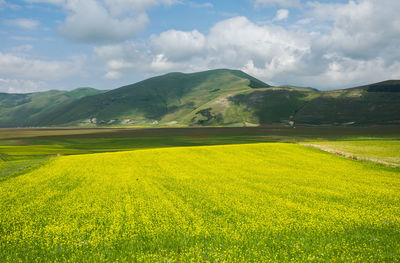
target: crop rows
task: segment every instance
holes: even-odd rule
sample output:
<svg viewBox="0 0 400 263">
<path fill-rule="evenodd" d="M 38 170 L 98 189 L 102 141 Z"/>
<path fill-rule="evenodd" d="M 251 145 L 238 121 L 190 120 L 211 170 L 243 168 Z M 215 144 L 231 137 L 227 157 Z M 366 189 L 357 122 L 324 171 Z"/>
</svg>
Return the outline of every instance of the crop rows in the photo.
<svg viewBox="0 0 400 263">
<path fill-rule="evenodd" d="M 347 159 L 304 146 L 277 143 L 265 144 L 193 147 L 142 150 L 127 152 L 64 156 L 49 160 L 45 165 L 29 173 L 0 182 L 0 262 L 62 261 L 81 262 L 109 261 L 152 262 L 243 262 L 291 261 L 395 262 L 400 259 L 400 170 Z"/>
</svg>

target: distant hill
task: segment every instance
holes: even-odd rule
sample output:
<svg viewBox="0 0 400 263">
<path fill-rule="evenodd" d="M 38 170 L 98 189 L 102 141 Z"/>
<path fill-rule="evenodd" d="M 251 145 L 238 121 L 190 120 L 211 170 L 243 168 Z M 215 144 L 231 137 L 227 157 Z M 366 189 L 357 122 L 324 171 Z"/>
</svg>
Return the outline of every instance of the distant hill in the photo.
<svg viewBox="0 0 400 263">
<path fill-rule="evenodd" d="M 303 106 L 297 113 L 295 118 L 297 123 L 314 124 L 396 124 L 400 124 L 400 80 L 391 80 L 364 86 L 347 89 L 322 92 L 316 97 Z"/>
<path fill-rule="evenodd" d="M 269 89 L 269 85 L 241 71 L 222 69 L 189 74 L 179 73 L 171 73 L 161 76 L 155 77 L 97 95 L 85 97 L 41 116 L 41 118 L 35 125 L 42 126 L 67 124 L 72 125 L 137 125 L 141 126 L 176 125 L 243 125 L 248 118 L 248 114 L 235 105 L 231 99 L 238 94 L 245 94 L 257 90 Z"/>
<path fill-rule="evenodd" d="M 80 89 L 70 92 L 54 91 L 26 94 L 0 94 L 0 127 L 17 126 L 251 126 L 277 124 L 316 125 L 358 125 L 381 124 L 400 124 L 400 81 L 393 80 L 354 88 L 331 91 L 320 91 L 310 88 L 302 88 L 290 86 L 273 87 L 241 71 L 225 69 L 220 69 L 188 74 L 180 73 L 171 73 L 105 92 L 91 89 L 84 90 Z"/>
<path fill-rule="evenodd" d="M 92 88 L 79 88 L 72 91 L 64 91 L 52 90 L 44 92 L 40 92 L 23 94 L 18 94 L 0 93 L 0 127 L 7 127 L 30 126 L 35 124 L 41 118 L 42 114 L 46 113 L 86 96 L 95 95 L 106 91 L 97 90 Z"/>
<path fill-rule="evenodd" d="M 387 80 L 389 81 L 385 81 L 373 84 L 360 87 L 354 89 L 363 89 L 369 92 L 400 92 L 400 81 L 398 80 Z"/>
</svg>

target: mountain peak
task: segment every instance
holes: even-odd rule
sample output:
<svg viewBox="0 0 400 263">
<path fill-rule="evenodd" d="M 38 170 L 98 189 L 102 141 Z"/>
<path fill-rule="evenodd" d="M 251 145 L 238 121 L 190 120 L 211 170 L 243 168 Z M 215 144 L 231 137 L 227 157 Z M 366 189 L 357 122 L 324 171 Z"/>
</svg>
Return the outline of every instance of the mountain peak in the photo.
<svg viewBox="0 0 400 263">
<path fill-rule="evenodd" d="M 101 91 L 90 88 L 80 88 L 70 91 L 46 92 L 16 95 L 8 94 L 0 94 L 0 126 L 6 127 L 19 126 L 100 126 L 108 125 L 137 126 L 253 126 L 271 124 L 289 125 L 298 124 L 329 124 L 334 125 L 350 123 L 359 124 L 379 123 L 384 124 L 398 123 L 400 114 L 400 80 L 390 80 L 356 88 L 327 92 L 289 86 L 281 87 L 272 87 L 260 80 L 240 70 L 222 69 L 214 69 L 205 71 L 191 73 L 173 72 L 145 80 L 109 91 Z"/>
</svg>

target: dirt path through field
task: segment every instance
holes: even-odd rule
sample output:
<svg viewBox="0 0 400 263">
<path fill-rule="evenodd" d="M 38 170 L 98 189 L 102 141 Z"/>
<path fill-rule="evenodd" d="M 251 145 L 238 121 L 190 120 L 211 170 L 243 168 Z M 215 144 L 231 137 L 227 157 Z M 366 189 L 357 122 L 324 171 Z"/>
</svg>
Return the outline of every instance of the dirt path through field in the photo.
<svg viewBox="0 0 400 263">
<path fill-rule="evenodd" d="M 385 165 L 393 167 L 400 167 L 400 165 L 398 164 L 385 161 L 381 160 L 377 158 L 370 157 L 360 156 L 356 154 L 340 151 L 336 149 L 316 144 L 304 143 L 297 143 L 304 146 L 306 146 L 313 147 L 336 155 L 351 159 L 363 161 L 368 161 Z"/>
</svg>

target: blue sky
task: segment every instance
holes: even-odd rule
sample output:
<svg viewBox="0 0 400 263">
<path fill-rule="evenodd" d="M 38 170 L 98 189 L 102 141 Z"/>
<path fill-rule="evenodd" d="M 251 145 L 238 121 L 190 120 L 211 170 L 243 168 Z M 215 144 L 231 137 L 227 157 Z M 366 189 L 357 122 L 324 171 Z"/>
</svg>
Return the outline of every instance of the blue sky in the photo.
<svg viewBox="0 0 400 263">
<path fill-rule="evenodd" d="M 56 89 L 71 89 L 87 86 L 102 89 L 112 89 L 150 77 L 173 71 L 190 72 L 218 68 L 240 69 L 271 84 L 278 85 L 288 84 L 315 87 L 323 90 L 348 87 L 390 79 L 400 79 L 400 0 L 315 0 L 311 1 L 297 0 L 240 0 L 236 1 L 218 0 L 15 0 L 0 0 L 0 92 L 20 93 Z"/>
</svg>

